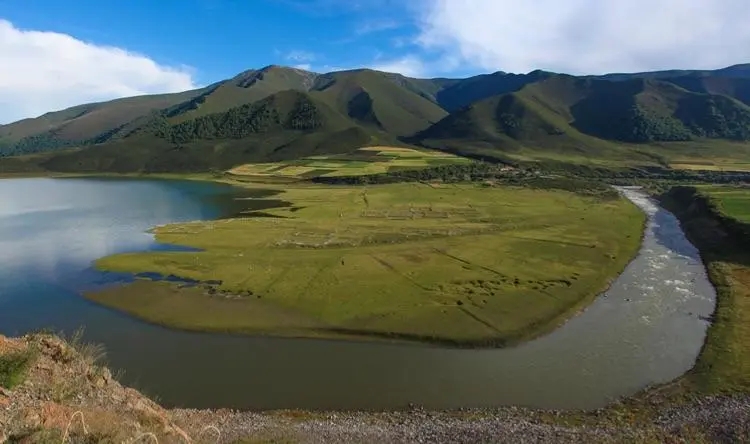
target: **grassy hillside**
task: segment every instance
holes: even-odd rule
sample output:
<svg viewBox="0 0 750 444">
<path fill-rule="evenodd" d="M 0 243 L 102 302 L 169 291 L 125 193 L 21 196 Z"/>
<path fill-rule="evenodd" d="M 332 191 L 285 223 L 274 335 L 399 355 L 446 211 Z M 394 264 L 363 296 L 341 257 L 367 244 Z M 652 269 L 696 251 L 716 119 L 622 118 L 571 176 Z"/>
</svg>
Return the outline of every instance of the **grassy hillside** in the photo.
<svg viewBox="0 0 750 444">
<path fill-rule="evenodd" d="M 409 136 L 428 127 L 447 115 L 447 112 L 431 100 L 408 88 L 401 86 L 387 74 L 370 70 L 355 70 L 324 75 L 319 78 L 312 94 L 326 101 L 346 115 L 363 125 L 398 136 Z"/>
<path fill-rule="evenodd" d="M 658 161 L 658 150 L 646 149 L 651 143 L 719 139 L 742 141 L 750 140 L 750 107 L 728 96 L 691 92 L 668 82 L 640 79 L 617 82 L 558 75 L 527 85 L 517 92 L 497 96 L 477 102 L 452 114 L 411 140 L 424 145 L 457 151 L 461 153 L 493 156 L 512 155 L 519 157 L 541 152 L 544 158 L 593 156 L 600 159 L 629 160 L 635 162 Z"/>
<path fill-rule="evenodd" d="M 84 171 L 125 172 L 191 172 L 213 170 L 225 170 L 242 163 L 283 161 L 316 155 L 347 153 L 369 145 L 384 145 L 399 144 L 395 138 L 386 133 L 361 126 L 336 110 L 318 96 L 299 91 L 287 90 L 267 97 L 259 101 L 217 113 L 205 115 L 178 123 L 170 123 L 170 119 L 164 115 L 157 115 L 141 127 L 137 133 L 124 139 L 40 158 L 38 162 L 44 169 L 66 172 Z"/>
<path fill-rule="evenodd" d="M 702 77 L 696 76 L 682 76 L 666 79 L 666 80 L 690 91 L 728 96 L 736 99 L 746 104 L 750 105 L 750 78 L 735 78 L 706 76 Z"/>
<path fill-rule="evenodd" d="M 176 144 L 209 139 L 239 139 L 255 134 L 278 132 L 286 130 L 293 131 L 336 130 L 352 126 L 351 122 L 324 103 L 315 99 L 306 93 L 288 90 L 267 97 L 259 101 L 233 108 L 226 111 L 202 116 L 197 118 L 170 125 L 166 118 L 155 130 L 155 135 Z"/>
<path fill-rule="evenodd" d="M 471 77 L 452 84 L 441 90 L 434 96 L 436 100 L 445 110 L 455 111 L 474 102 L 498 95 L 516 91 L 528 84 L 544 80 L 554 74 L 538 70 L 527 74 L 514 74 L 499 72 Z"/>
<path fill-rule="evenodd" d="M 194 98 L 171 107 L 164 112 L 170 123 L 178 123 L 207 115 L 226 111 L 233 108 L 258 101 L 276 93 L 287 90 L 308 91 L 313 85 L 318 75 L 314 73 L 302 70 L 272 65 L 259 70 L 250 70 L 239 74 L 231 79 L 221 82 L 203 94 Z"/>
<path fill-rule="evenodd" d="M 26 119 L 0 127 L 0 156 L 33 153 L 103 141 L 113 137 L 131 122 L 148 115 L 153 112 L 187 101 L 204 93 L 206 90 L 194 90 L 181 93 L 133 97 L 98 103 L 83 105 L 56 112 L 51 112 L 37 118 Z"/>
<path fill-rule="evenodd" d="M 62 172 L 113 172 L 118 173 L 141 172 L 149 173 L 166 172 L 202 172 L 214 170 L 226 170 L 238 165 L 253 162 L 269 162 L 282 161 L 316 155 L 346 153 L 367 145 L 387 145 L 393 142 L 359 127 L 353 126 L 346 129 L 311 132 L 289 130 L 280 132 L 252 134 L 240 139 L 197 140 L 186 144 L 174 144 L 162 138 L 143 135 L 103 145 L 39 157 L 31 163 L 47 171 Z M 20 168 L 32 168 L 26 163 L 19 165 L 16 159 L 0 160 L 0 171 L 15 172 Z M 9 160 L 14 160 L 14 165 L 6 164 Z"/>
<path fill-rule="evenodd" d="M 363 69 L 322 74 L 278 66 L 248 71 L 200 90 L 176 94 L 130 98 L 80 106 L 0 127 L 0 156 L 56 152 L 32 159 L 2 162 L 3 171 L 38 169 L 68 170 L 100 168 L 119 171 L 177 171 L 232 167 L 247 162 L 284 161 L 313 155 L 347 153 L 364 146 L 416 144 L 459 154 L 504 161 L 510 157 L 523 160 L 544 159 L 581 163 L 669 164 L 672 158 L 687 165 L 690 156 L 659 146 L 671 143 L 701 144 L 700 164 L 719 141 L 734 141 L 743 146 L 750 136 L 750 76 L 744 64 L 716 71 L 677 71 L 592 77 L 576 77 L 540 71 L 519 75 L 500 72 L 463 79 L 418 79 Z M 724 157 L 724 164 L 747 161 L 744 148 Z"/>
</svg>

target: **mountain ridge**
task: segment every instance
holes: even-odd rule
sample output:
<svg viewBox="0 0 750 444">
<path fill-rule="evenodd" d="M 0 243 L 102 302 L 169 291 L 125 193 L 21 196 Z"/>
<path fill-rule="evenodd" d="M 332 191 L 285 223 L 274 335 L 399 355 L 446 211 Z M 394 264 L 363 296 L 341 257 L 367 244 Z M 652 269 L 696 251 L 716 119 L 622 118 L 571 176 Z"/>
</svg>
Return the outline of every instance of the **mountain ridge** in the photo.
<svg viewBox="0 0 750 444">
<path fill-rule="evenodd" d="M 221 161 L 196 162 L 197 168 L 222 166 L 229 161 L 266 160 L 272 157 L 305 155 L 305 151 L 322 149 L 332 136 L 331 150 L 342 150 L 341 143 L 367 143 L 371 141 L 413 144 L 439 149 L 455 149 L 455 144 L 484 144 L 482 151 L 564 150 L 608 156 L 605 151 L 622 151 L 617 143 L 637 144 L 702 139 L 748 140 L 750 94 L 750 63 L 713 70 L 678 70 L 594 76 L 574 76 L 538 70 L 523 74 L 498 72 L 457 79 L 441 78 L 421 79 L 367 69 L 319 73 L 275 65 L 243 71 L 233 77 L 196 90 L 170 94 L 141 96 L 81 105 L 0 126 L 0 157 L 34 154 L 61 158 L 44 160 L 49 165 L 60 165 L 62 159 L 104 155 L 117 157 L 115 146 L 126 156 L 154 147 L 153 157 L 164 156 L 163 150 L 196 149 L 205 155 L 226 159 Z M 270 98 L 298 97 L 313 112 L 320 112 L 331 124 L 299 128 L 279 123 L 289 113 L 288 104 L 263 108 L 275 116 L 273 122 L 258 114 L 253 117 L 246 114 Z M 204 152 L 206 145 L 233 146 L 245 137 L 256 152 L 241 156 L 220 156 Z M 269 124 L 272 130 L 256 131 L 250 122 Z M 296 147 L 289 152 L 276 145 L 283 139 L 283 144 Z M 165 137 L 158 132 L 168 130 L 182 135 Z M 314 139 L 308 149 L 302 146 Z"/>
</svg>

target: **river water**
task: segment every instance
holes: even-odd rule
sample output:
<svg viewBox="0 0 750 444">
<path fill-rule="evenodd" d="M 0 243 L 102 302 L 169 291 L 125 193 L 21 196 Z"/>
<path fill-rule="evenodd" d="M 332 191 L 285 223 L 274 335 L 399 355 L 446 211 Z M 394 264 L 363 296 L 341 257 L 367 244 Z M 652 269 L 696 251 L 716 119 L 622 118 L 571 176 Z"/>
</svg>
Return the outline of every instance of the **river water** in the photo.
<svg viewBox="0 0 750 444">
<path fill-rule="evenodd" d="M 71 332 L 84 325 L 86 339 L 106 345 L 110 367 L 124 370 L 123 380 L 171 406 L 255 409 L 297 408 L 318 409 L 394 409 L 413 403 L 430 408 L 480 407 L 518 405 L 546 408 L 595 408 L 651 385 L 672 380 L 691 368 L 702 345 L 715 298 L 696 249 L 686 240 L 675 217 L 635 189 L 625 188 L 619 190 L 649 216 L 640 253 L 608 290 L 587 309 L 547 336 L 509 349 L 456 349 L 425 345 L 255 337 L 184 332 L 151 325 L 84 300 L 80 292 L 128 280 L 129 276 L 97 272 L 90 267 L 93 260 L 113 253 L 161 248 L 146 231 L 151 226 L 170 222 L 223 217 L 238 211 L 229 187 L 181 180 L 45 179 L 0 179 L 0 334 L 15 335 L 42 328 Z"/>
</svg>

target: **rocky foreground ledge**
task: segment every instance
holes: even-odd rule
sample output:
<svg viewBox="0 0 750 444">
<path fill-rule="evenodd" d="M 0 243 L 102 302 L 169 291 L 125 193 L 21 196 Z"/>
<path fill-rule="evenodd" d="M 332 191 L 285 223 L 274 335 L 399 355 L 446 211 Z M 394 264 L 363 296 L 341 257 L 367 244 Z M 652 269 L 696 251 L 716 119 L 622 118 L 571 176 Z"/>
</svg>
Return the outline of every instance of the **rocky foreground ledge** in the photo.
<svg viewBox="0 0 750 444">
<path fill-rule="evenodd" d="M 0 388 L 0 442 L 138 442 L 305 443 L 462 443 L 491 442 L 495 443 L 638 442 L 750 442 L 750 396 L 710 397 L 675 406 L 656 407 L 656 413 L 644 417 L 623 408 L 587 413 L 569 413 L 512 408 L 442 412 L 434 412 L 418 409 L 396 412 L 320 412 L 286 411 L 254 413 L 225 410 L 172 410 L 164 409 L 135 390 L 124 387 L 114 379 L 108 369 L 95 365 L 97 348 L 63 340 L 53 335 L 38 334 L 15 339 L 0 337 L 0 382 L 3 372 L 7 372 L 13 359 L 25 359 L 23 375 L 12 380 L 11 388 Z"/>
</svg>

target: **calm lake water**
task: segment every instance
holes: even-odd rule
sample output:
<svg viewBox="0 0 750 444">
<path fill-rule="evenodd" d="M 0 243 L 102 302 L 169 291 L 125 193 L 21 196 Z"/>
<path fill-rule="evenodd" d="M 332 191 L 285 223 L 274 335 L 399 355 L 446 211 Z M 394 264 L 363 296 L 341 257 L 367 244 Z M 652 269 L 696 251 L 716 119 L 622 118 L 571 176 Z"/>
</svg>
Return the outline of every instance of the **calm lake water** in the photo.
<svg viewBox="0 0 750 444">
<path fill-rule="evenodd" d="M 470 350 L 418 345 L 268 338 L 182 332 L 151 325 L 82 299 L 80 292 L 129 280 L 128 276 L 97 272 L 90 267 L 93 260 L 114 253 L 161 248 L 146 231 L 156 225 L 171 222 L 226 217 L 239 210 L 229 187 L 202 182 L 126 179 L 0 179 L 0 334 L 15 335 L 42 328 L 71 332 L 85 325 L 86 339 L 106 345 L 110 367 L 124 370 L 124 380 L 172 406 L 256 409 L 297 408 L 324 409 L 393 409 L 413 403 L 432 408 L 482 407 L 512 404 L 548 408 L 595 408 L 656 383 L 667 382 L 690 369 L 701 347 L 715 298 L 695 248 L 684 237 L 675 218 L 633 189 L 621 190 L 650 216 L 641 251 L 612 287 L 583 312 L 550 335 L 511 349 Z"/>
</svg>

